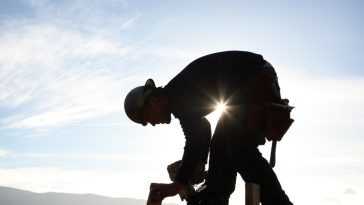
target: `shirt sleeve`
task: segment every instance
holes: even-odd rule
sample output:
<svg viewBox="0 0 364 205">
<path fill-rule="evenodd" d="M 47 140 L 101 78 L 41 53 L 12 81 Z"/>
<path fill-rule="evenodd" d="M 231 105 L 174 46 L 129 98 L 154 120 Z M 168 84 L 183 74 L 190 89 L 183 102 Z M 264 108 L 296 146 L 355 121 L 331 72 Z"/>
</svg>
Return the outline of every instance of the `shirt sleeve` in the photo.
<svg viewBox="0 0 364 205">
<path fill-rule="evenodd" d="M 180 168 L 176 176 L 175 181 L 181 184 L 186 185 L 191 178 L 194 171 L 199 162 L 200 161 L 204 161 L 206 164 L 208 155 L 210 142 L 211 138 L 211 126 L 208 120 L 204 117 L 202 118 L 181 118 L 180 123 L 184 133 L 186 139 L 185 144 L 184 151 Z"/>
</svg>

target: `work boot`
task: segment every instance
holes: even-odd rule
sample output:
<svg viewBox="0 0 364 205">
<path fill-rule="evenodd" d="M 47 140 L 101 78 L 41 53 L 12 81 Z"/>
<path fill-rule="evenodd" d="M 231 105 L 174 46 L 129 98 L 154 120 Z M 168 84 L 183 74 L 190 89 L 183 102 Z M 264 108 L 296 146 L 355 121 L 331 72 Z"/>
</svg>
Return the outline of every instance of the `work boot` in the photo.
<svg viewBox="0 0 364 205">
<path fill-rule="evenodd" d="M 293 205 L 292 201 L 291 203 L 288 197 L 282 189 L 282 192 L 278 194 L 278 193 L 273 194 L 275 193 L 270 194 L 267 198 L 266 196 L 265 199 L 260 199 L 262 200 L 261 203 L 263 205 Z"/>
<path fill-rule="evenodd" d="M 215 191 L 211 189 L 209 189 L 206 185 L 202 185 L 201 187 L 197 189 L 195 194 L 190 197 L 187 201 L 187 205 L 228 205 L 228 198 L 226 199 L 219 194 Z"/>
</svg>

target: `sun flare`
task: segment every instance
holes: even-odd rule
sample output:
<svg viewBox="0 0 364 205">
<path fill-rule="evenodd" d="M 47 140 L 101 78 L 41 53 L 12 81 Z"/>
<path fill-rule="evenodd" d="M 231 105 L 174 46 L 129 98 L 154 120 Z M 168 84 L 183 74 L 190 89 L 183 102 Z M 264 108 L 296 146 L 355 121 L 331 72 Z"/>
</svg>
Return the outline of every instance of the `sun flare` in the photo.
<svg viewBox="0 0 364 205">
<path fill-rule="evenodd" d="M 224 103 L 219 103 L 216 107 L 215 111 L 218 113 L 218 117 L 219 116 L 225 111 L 226 107 Z"/>
<path fill-rule="evenodd" d="M 225 104 L 226 103 L 219 103 L 215 106 L 215 110 L 207 116 L 206 116 L 208 120 L 209 120 L 211 124 L 212 130 L 214 130 L 218 120 L 219 120 L 220 116 L 225 112 L 226 112 L 226 108 L 227 108 Z"/>
</svg>

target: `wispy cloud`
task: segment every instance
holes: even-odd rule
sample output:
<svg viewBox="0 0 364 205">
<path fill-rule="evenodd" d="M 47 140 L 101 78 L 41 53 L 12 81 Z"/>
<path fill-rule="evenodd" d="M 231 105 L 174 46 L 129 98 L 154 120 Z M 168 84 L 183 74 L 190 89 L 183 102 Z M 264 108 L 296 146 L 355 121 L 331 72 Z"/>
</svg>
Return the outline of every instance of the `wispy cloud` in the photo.
<svg viewBox="0 0 364 205">
<path fill-rule="evenodd" d="M 115 71 L 113 61 L 121 62 L 129 50 L 118 42 L 98 36 L 88 35 L 73 31 L 63 30 L 53 26 L 40 24 L 21 27 L 0 35 L 0 60 L 1 64 L 0 79 L 0 105 L 11 109 L 22 108 L 23 112 L 2 120 L 2 123 L 9 127 L 37 128 L 57 125 L 113 112 L 120 110 L 121 100 L 116 97 L 121 93 L 123 87 L 132 77 L 128 76 L 128 72 Z"/>
<path fill-rule="evenodd" d="M 351 195 L 356 195 L 356 191 L 355 190 L 351 188 L 347 188 L 344 193 L 344 194 Z"/>
<path fill-rule="evenodd" d="M 5 150 L 0 148 L 0 158 L 7 154 L 8 152 Z"/>
<path fill-rule="evenodd" d="M 110 1 L 106 4 L 95 1 L 85 4 L 79 1 L 56 3 L 45 1 L 25 1 L 35 14 L 33 19 L 28 20 L 20 17 L 7 19 L 6 23 L 1 25 L 0 40 L 0 108 L 8 111 L 0 118 L 0 126 L 10 128 L 31 128 L 44 129 L 115 112 L 121 112 L 122 104 L 121 93 L 126 92 L 126 86 L 138 76 L 125 65 L 125 61 L 138 54 L 133 49 L 133 42 L 127 42 L 122 40 L 120 32 L 133 26 L 140 15 L 134 14 L 122 16 L 115 10 L 106 11 L 114 5 L 119 8 L 126 5 L 126 1 Z M 105 15 L 92 15 L 93 10 L 97 12 L 105 12 Z M 109 24 L 103 24 L 102 19 L 110 19 Z M 105 29 L 105 26 L 111 26 L 115 29 Z M 93 16 L 103 18 L 91 20 Z M 71 20 L 76 18 L 78 22 Z"/>
</svg>

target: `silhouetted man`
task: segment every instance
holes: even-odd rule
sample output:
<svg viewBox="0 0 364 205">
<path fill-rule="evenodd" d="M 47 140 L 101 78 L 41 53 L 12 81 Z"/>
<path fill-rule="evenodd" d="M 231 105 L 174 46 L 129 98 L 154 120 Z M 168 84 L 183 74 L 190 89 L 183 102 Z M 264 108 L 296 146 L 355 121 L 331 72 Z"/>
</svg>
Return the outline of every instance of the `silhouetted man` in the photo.
<svg viewBox="0 0 364 205">
<path fill-rule="evenodd" d="M 154 192 L 150 194 L 149 202 L 159 202 L 167 197 L 176 195 L 188 182 L 200 161 L 206 162 L 210 147 L 210 154 L 208 175 L 206 181 L 209 197 L 215 197 L 218 204 L 228 204 L 229 198 L 235 187 L 237 173 L 239 173 L 246 182 L 252 182 L 260 185 L 261 201 L 263 205 L 285 205 L 292 204 L 283 190 L 271 166 L 262 156 L 257 147 L 265 140 L 267 111 L 266 104 L 272 102 L 281 103 L 280 90 L 274 68 L 260 55 L 242 51 L 227 51 L 212 54 L 199 58 L 188 65 L 164 87 L 156 87 L 152 79 L 147 80 L 144 86 L 137 87 L 129 92 L 125 99 L 124 105 L 127 116 L 133 121 L 144 125 L 151 124 L 170 123 L 172 114 L 180 121 L 186 140 L 182 162 L 174 182 L 169 184 L 153 184 Z M 210 125 L 205 116 L 214 110 L 217 103 L 224 103 L 227 108 L 220 118 L 210 143 L 211 132 Z"/>
</svg>

